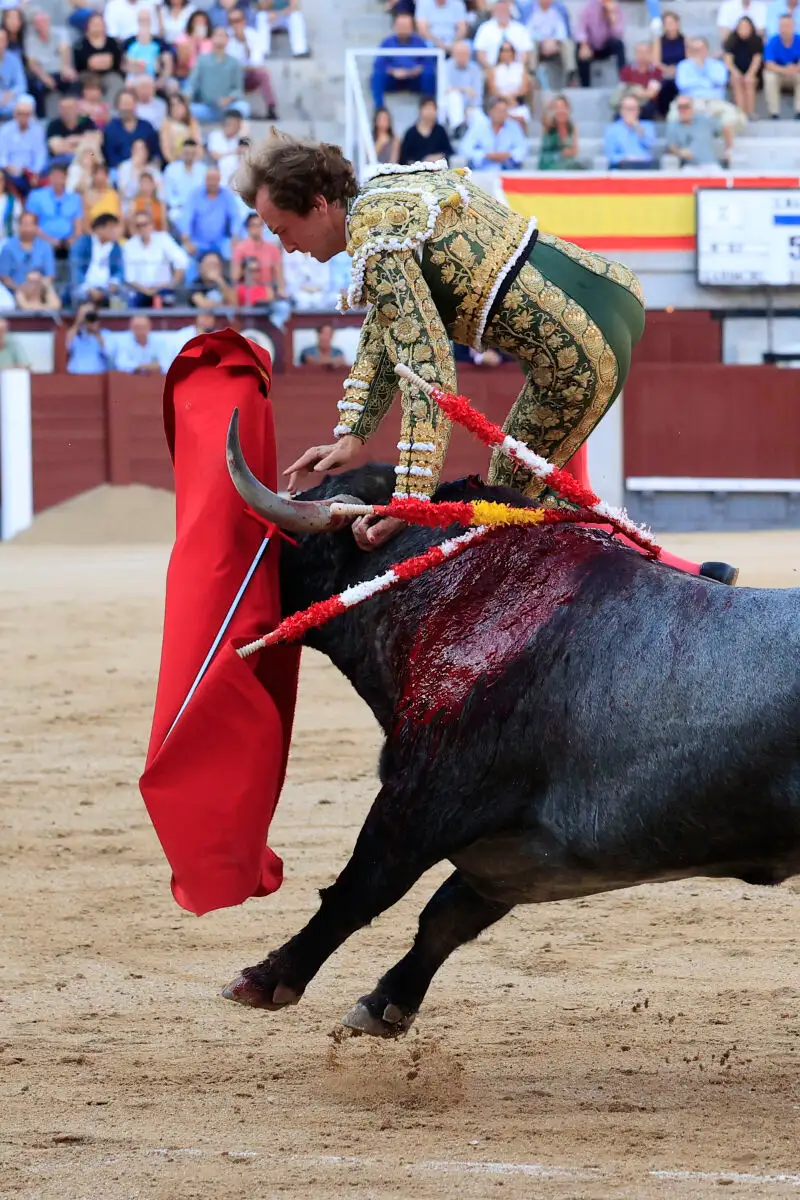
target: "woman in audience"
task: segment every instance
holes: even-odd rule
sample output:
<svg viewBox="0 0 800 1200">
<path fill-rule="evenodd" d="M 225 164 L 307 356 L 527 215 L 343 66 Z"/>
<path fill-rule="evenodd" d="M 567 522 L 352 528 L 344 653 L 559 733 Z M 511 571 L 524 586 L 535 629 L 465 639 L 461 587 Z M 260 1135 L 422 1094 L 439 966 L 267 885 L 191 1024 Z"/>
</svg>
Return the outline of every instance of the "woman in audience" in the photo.
<svg viewBox="0 0 800 1200">
<path fill-rule="evenodd" d="M 82 196 L 91 186 L 94 166 L 97 159 L 97 151 L 91 146 L 85 145 L 78 150 L 68 168 L 65 187 L 68 192 L 76 192 Z"/>
<path fill-rule="evenodd" d="M 111 118 L 111 111 L 110 106 L 103 96 L 99 76 L 92 72 L 86 72 L 80 78 L 81 90 L 81 96 L 78 102 L 78 109 L 79 115 L 89 117 L 98 129 L 103 131 Z"/>
<path fill-rule="evenodd" d="M 21 201 L 9 192 L 7 179 L 5 170 L 0 169 L 0 244 L 8 238 L 17 234 L 18 219 L 22 209 Z"/>
<path fill-rule="evenodd" d="M 95 162 L 92 172 L 91 185 L 83 192 L 83 227 L 85 232 L 90 232 L 93 221 L 98 217 L 105 214 L 110 214 L 121 220 L 122 214 L 120 196 L 116 189 L 111 185 L 107 165 L 101 162 Z"/>
<path fill-rule="evenodd" d="M 211 309 L 222 306 L 234 306 L 237 302 L 236 290 L 225 279 L 223 261 L 220 255 L 212 250 L 202 256 L 199 265 L 199 278 L 197 283 L 193 285 L 191 300 L 192 305 L 198 308 Z"/>
<path fill-rule="evenodd" d="M 156 181 L 159 188 L 161 183 L 160 172 L 150 160 L 150 152 L 146 142 L 138 138 L 133 141 L 131 149 L 131 158 L 122 162 L 117 169 L 116 187 L 119 191 L 124 211 L 140 190 L 141 175 L 145 172 L 149 172 Z"/>
<path fill-rule="evenodd" d="M 373 122 L 373 141 L 378 162 L 382 164 L 391 163 L 395 164 L 399 161 L 400 141 L 394 132 L 391 114 L 386 107 L 376 109 Z"/>
<path fill-rule="evenodd" d="M 7 51 L 16 54 L 22 63 L 27 72 L 27 63 L 25 51 L 25 42 L 26 26 L 25 19 L 19 8 L 7 8 L 3 11 L 0 27 L 4 29 L 7 35 L 8 41 Z"/>
<path fill-rule="evenodd" d="M 25 280 L 15 289 L 15 300 L 16 308 L 25 311 L 58 311 L 61 307 L 61 302 L 50 281 L 45 279 L 40 270 L 30 270 L 26 273 Z"/>
<path fill-rule="evenodd" d="M 186 32 L 188 24 L 195 11 L 188 0 L 163 0 L 158 10 L 158 36 L 170 46 L 176 45 L 180 36 Z"/>
<path fill-rule="evenodd" d="M 102 90 L 107 100 L 113 104 L 123 84 L 121 73 L 122 51 L 120 44 L 113 38 L 108 36 L 103 16 L 100 12 L 91 14 L 88 20 L 84 37 L 76 43 L 73 52 L 75 69 L 80 74 L 90 71 L 99 77 Z"/>
<path fill-rule="evenodd" d="M 724 44 L 724 61 L 728 68 L 731 90 L 734 103 L 751 121 L 756 119 L 755 115 L 756 93 L 759 85 L 763 59 L 764 45 L 762 38 L 758 34 L 750 17 L 742 16 Z"/>
<path fill-rule="evenodd" d="M 199 55 L 210 52 L 212 48 L 211 41 L 211 25 L 209 17 L 205 12 L 199 10 L 193 12 L 187 23 L 186 31 L 178 37 L 175 44 L 176 54 L 174 70 L 174 77 L 182 82 L 186 80 Z"/>
<path fill-rule="evenodd" d="M 531 115 L 529 104 L 533 94 L 533 80 L 524 63 L 517 60 L 515 50 L 511 43 L 505 41 L 500 48 L 496 64 L 488 68 L 486 75 L 486 89 L 488 98 L 503 97 L 509 105 L 509 116 L 517 120 L 522 127 L 523 131 L 527 133 L 527 125 Z"/>
<path fill-rule="evenodd" d="M 150 170 L 142 172 L 139 182 L 139 191 L 125 208 L 126 226 L 129 236 L 133 236 L 135 232 L 135 221 L 138 214 L 144 212 L 150 215 L 155 231 L 163 231 L 167 229 L 167 220 L 165 207 L 159 196 L 156 181 Z"/>
<path fill-rule="evenodd" d="M 663 31 L 660 37 L 656 37 L 653 42 L 653 66 L 660 68 L 662 76 L 661 88 L 657 98 L 658 113 L 665 117 L 677 94 L 675 79 L 678 64 L 686 58 L 686 46 L 678 15 L 668 10 L 662 14 Z"/>
<path fill-rule="evenodd" d="M 184 143 L 188 138 L 194 141 L 202 147 L 203 141 L 199 123 L 190 111 L 188 101 L 181 95 L 172 95 L 169 100 L 168 116 L 162 125 L 159 134 L 160 147 L 163 158 L 167 164 L 179 158 Z"/>
<path fill-rule="evenodd" d="M 570 103 L 565 96 L 560 95 L 553 98 L 547 106 L 542 119 L 542 136 L 538 170 L 558 170 L 585 169 L 585 164 L 578 159 L 579 139 L 577 130 L 572 120 Z"/>
</svg>

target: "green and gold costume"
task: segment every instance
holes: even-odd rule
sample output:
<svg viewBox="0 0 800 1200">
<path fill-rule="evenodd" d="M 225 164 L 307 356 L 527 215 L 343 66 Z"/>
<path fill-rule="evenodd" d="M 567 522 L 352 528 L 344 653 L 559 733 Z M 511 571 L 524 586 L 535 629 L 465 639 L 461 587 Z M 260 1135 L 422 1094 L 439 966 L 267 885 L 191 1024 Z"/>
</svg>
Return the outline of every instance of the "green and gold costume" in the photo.
<svg viewBox="0 0 800 1200">
<path fill-rule="evenodd" d="M 527 379 L 506 421 L 505 430 L 560 467 L 575 453 L 621 390 L 630 365 L 631 350 L 644 330 L 644 300 L 639 282 L 629 269 L 549 235 L 536 234 L 536 225 L 470 183 L 468 173 L 435 164 L 415 164 L 411 168 L 384 167 L 362 188 L 348 212 L 348 251 L 353 260 L 353 283 L 341 305 L 344 309 L 369 305 L 354 365 L 346 382 L 335 435 L 354 434 L 366 441 L 386 414 L 398 387 L 394 364 L 403 363 L 447 391 L 457 391 L 451 340 L 481 350 L 491 347 L 518 358 Z M 436 488 L 449 441 L 450 422 L 429 398 L 401 385 L 403 412 L 396 494 L 429 497 Z M 542 485 L 495 451 L 488 479 L 537 495 Z"/>
</svg>

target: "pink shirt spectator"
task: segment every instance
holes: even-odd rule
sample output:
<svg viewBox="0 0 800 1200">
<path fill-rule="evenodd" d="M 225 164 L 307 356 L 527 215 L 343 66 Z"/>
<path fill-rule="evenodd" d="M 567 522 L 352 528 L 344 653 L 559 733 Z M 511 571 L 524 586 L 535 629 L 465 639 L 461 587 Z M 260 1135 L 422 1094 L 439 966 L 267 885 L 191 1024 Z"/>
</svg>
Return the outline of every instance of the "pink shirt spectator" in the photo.
<svg viewBox="0 0 800 1200">
<path fill-rule="evenodd" d="M 597 50 L 602 49 L 610 39 L 623 39 L 624 24 L 619 4 L 614 0 L 589 0 L 578 16 L 575 28 L 576 40 L 581 43 L 588 43 L 591 48 Z"/>
<path fill-rule="evenodd" d="M 260 277 L 258 282 L 263 285 L 270 285 L 275 286 L 277 282 L 277 271 L 281 263 L 281 256 L 279 247 L 274 243 L 263 241 L 256 241 L 248 238 L 238 243 L 233 251 L 232 262 L 243 265 L 247 259 L 256 259 L 260 267 Z"/>
<path fill-rule="evenodd" d="M 185 33 L 177 38 L 176 45 L 179 47 L 185 47 L 181 55 L 181 61 L 185 63 L 190 68 L 194 67 L 198 57 L 202 54 L 212 53 L 213 49 L 211 39 L 203 39 L 196 43 L 194 39 Z"/>
</svg>

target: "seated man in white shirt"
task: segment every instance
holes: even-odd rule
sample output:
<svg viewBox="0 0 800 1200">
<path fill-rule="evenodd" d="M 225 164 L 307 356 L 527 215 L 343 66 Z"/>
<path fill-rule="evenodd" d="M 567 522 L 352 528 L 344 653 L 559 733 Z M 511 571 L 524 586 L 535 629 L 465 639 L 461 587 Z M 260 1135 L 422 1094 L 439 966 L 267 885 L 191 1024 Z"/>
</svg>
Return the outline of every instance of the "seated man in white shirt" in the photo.
<svg viewBox="0 0 800 1200">
<path fill-rule="evenodd" d="M 239 164 L 240 154 L 240 142 L 243 136 L 243 119 L 240 112 L 235 108 L 230 108 L 223 115 L 221 128 L 215 128 L 208 134 L 207 147 L 209 155 L 219 168 L 223 187 L 227 187 Z"/>
<path fill-rule="evenodd" d="M 150 308 L 157 294 L 171 300 L 173 291 L 183 283 L 189 262 L 187 254 L 169 233 L 154 231 L 152 217 L 147 213 L 139 211 L 134 220 L 135 235 L 126 242 L 123 250 L 125 282 L 131 293 L 131 306 L 139 308 Z"/>
<path fill-rule="evenodd" d="M 559 60 L 565 75 L 569 81 L 576 73 L 576 55 L 574 42 L 570 39 L 566 21 L 554 0 L 538 0 L 529 18 L 527 28 L 533 42 L 533 51 L 531 57 L 532 68 L 536 70 L 540 64 Z"/>
<path fill-rule="evenodd" d="M 319 262 L 309 254 L 298 251 L 287 253 L 283 251 L 283 268 L 285 289 L 294 310 L 299 312 L 320 311 L 329 311 L 335 304 L 337 298 L 333 293 L 330 267 L 328 263 Z"/>
<path fill-rule="evenodd" d="M 484 171 L 497 170 L 519 170 L 528 152 L 529 143 L 519 123 L 509 116 L 509 103 L 504 97 L 497 97 L 492 104 L 488 118 L 482 112 L 476 112 L 461 145 L 461 152 L 466 158 L 471 169 Z"/>
<path fill-rule="evenodd" d="M 514 47 L 517 60 L 523 62 L 532 49 L 531 37 L 527 29 L 518 21 L 511 19 L 511 9 L 507 0 L 496 0 L 492 11 L 493 17 L 479 26 L 474 39 L 473 47 L 477 60 L 484 69 L 497 63 L 501 45 L 506 41 Z"/>
<path fill-rule="evenodd" d="M 276 99 L 269 71 L 264 64 L 266 55 L 266 42 L 262 31 L 249 27 L 246 22 L 246 16 L 243 9 L 235 7 L 228 12 L 228 21 L 230 34 L 226 51 L 229 55 L 239 61 L 244 70 L 244 87 L 246 92 L 258 92 L 262 97 L 268 119 L 277 119 Z"/>
<path fill-rule="evenodd" d="M 111 350 L 112 365 L 115 370 L 126 373 L 145 374 L 164 373 L 161 358 L 161 349 L 154 338 L 149 317 L 142 313 L 131 318 L 129 330 L 117 336 L 114 340 Z"/>
<path fill-rule="evenodd" d="M 748 17 L 761 37 L 764 37 L 767 21 L 767 5 L 764 0 L 723 0 L 717 14 L 717 23 L 721 44 L 723 45 L 742 17 Z"/>
<path fill-rule="evenodd" d="M 166 204 L 170 225 L 179 230 L 183 211 L 190 195 L 204 184 L 207 169 L 206 164 L 201 161 L 201 148 L 193 138 L 187 138 L 182 146 L 179 158 L 167 165 L 162 176 L 164 200 Z"/>
</svg>

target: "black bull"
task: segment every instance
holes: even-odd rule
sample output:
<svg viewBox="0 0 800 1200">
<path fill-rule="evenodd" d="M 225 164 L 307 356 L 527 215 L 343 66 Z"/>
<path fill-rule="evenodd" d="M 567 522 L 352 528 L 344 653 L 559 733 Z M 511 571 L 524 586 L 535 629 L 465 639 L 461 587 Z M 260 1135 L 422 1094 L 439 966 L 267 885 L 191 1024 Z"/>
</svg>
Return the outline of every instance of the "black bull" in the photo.
<svg viewBox="0 0 800 1200">
<path fill-rule="evenodd" d="M 344 1018 L 345 1025 L 384 1037 L 408 1029 L 438 968 L 451 953 L 520 904 L 551 901 L 656 881 L 696 876 L 728 876 L 759 884 L 775 884 L 800 870 L 800 590 L 733 589 L 658 565 L 599 532 L 564 526 L 501 531 L 456 559 L 346 613 L 308 636 L 306 643 L 328 655 L 370 707 L 386 735 L 380 762 L 381 785 L 350 859 L 304 929 L 225 989 L 224 996 L 267 1010 L 297 1002 L 320 967 L 345 939 L 393 905 L 436 863 L 449 859 L 456 869 L 423 909 L 413 947 Z M 282 549 L 281 588 L 285 615 L 371 576 L 445 538 L 443 532 L 412 527 L 369 555 L 358 549 L 349 530 L 303 534 Z M 320 500 L 345 491 L 369 503 L 386 503 L 394 485 L 391 468 L 370 466 L 325 482 L 309 496 Z M 511 498 L 509 493 L 470 480 L 440 487 L 438 499 Z M 234 469 L 245 498 L 272 513 L 272 497 Z M 311 517 L 281 519 L 297 530 L 320 525 L 321 505 L 309 506 Z"/>
</svg>

